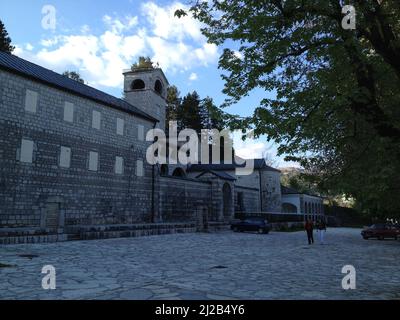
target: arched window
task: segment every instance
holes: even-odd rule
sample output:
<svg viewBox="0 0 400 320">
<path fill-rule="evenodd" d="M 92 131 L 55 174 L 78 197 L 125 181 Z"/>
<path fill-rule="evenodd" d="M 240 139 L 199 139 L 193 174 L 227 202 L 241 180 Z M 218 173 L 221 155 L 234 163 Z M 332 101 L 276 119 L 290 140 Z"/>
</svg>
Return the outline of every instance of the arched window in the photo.
<svg viewBox="0 0 400 320">
<path fill-rule="evenodd" d="M 132 82 L 132 89 L 135 90 L 140 90 L 145 89 L 145 85 L 144 81 L 140 79 L 137 79 Z"/>
<path fill-rule="evenodd" d="M 160 80 L 158 80 L 155 82 L 155 86 L 154 89 L 158 94 L 162 95 L 163 91 L 163 86 Z"/>
<path fill-rule="evenodd" d="M 168 166 L 167 164 L 163 164 L 162 166 L 161 164 L 161 176 L 168 176 Z"/>
<path fill-rule="evenodd" d="M 186 177 L 186 175 L 185 171 L 181 168 L 176 168 L 173 172 L 172 176 L 177 177 L 182 177 L 182 178 Z"/>
</svg>

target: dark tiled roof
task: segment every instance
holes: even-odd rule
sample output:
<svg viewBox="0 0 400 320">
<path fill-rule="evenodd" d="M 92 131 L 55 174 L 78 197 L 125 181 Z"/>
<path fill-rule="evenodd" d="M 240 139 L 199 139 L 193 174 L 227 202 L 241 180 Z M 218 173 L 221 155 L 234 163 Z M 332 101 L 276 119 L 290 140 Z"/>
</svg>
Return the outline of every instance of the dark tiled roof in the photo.
<svg viewBox="0 0 400 320">
<path fill-rule="evenodd" d="M 68 78 L 52 71 L 8 53 L 0 52 L 0 68 L 17 74 L 46 84 L 57 88 L 80 96 L 117 109 L 149 120 L 155 122 L 159 121 L 125 101 L 110 95 L 91 87 Z"/>
<path fill-rule="evenodd" d="M 189 167 L 188 171 L 190 172 L 194 172 L 209 171 L 209 170 L 216 171 L 231 171 L 236 169 L 237 168 L 245 167 L 245 165 L 244 164 L 240 165 L 235 163 L 233 164 L 228 164 L 222 163 L 220 164 L 194 164 Z M 254 169 L 259 170 L 264 170 L 269 171 L 280 172 L 279 170 L 271 167 L 266 164 L 264 159 L 254 159 Z"/>
<path fill-rule="evenodd" d="M 206 171 L 205 171 L 196 177 L 197 178 L 198 178 L 207 173 L 210 173 L 220 178 L 225 180 L 229 180 L 233 181 L 237 179 L 227 173 L 222 171 L 218 171 L 208 170 Z"/>
</svg>

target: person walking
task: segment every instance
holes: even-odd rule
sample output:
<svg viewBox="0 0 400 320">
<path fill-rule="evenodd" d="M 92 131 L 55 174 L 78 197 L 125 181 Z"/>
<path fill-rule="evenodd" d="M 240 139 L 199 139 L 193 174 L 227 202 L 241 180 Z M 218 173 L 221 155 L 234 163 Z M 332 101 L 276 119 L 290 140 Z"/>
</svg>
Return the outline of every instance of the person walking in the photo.
<svg viewBox="0 0 400 320">
<path fill-rule="evenodd" d="M 307 234 L 309 246 L 310 245 L 314 243 L 313 233 L 314 225 L 312 220 L 310 219 L 309 218 L 305 224 L 305 229 Z"/>
<path fill-rule="evenodd" d="M 319 220 L 317 227 L 319 235 L 319 240 L 320 244 L 324 244 L 324 237 L 326 230 L 326 224 L 324 220 Z"/>
</svg>

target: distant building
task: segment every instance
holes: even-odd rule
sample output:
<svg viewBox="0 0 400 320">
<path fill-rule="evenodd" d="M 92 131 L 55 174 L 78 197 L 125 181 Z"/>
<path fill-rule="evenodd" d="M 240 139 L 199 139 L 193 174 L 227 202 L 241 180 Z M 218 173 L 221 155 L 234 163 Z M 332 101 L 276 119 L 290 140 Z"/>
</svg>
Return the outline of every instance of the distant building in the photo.
<svg viewBox="0 0 400 320">
<path fill-rule="evenodd" d="M 291 188 L 282 186 L 282 212 L 290 214 L 300 214 L 313 217 L 313 216 L 322 215 L 324 214 L 323 199 L 322 197 L 315 195 L 308 194 L 300 192 L 298 190 Z"/>
</svg>

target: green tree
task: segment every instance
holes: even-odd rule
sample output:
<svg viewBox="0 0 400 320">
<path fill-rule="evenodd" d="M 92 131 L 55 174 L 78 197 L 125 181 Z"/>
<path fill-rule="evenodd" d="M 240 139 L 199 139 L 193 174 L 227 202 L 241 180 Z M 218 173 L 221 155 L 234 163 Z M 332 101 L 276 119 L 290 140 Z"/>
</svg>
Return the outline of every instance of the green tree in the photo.
<svg viewBox="0 0 400 320">
<path fill-rule="evenodd" d="M 200 107 L 201 103 L 201 99 L 196 91 L 187 94 L 182 100 L 177 112 L 178 128 L 179 131 L 189 128 L 195 130 L 199 134 L 201 133 L 201 129 L 203 129 L 203 120 Z"/>
<path fill-rule="evenodd" d="M 208 97 L 207 97 L 201 101 L 200 108 L 200 112 L 202 116 L 203 123 L 202 124 L 204 129 L 212 129 L 223 130 L 225 127 L 225 114 L 221 109 L 216 106 L 212 98 Z"/>
<path fill-rule="evenodd" d="M 6 29 L 2 21 L 0 19 L 0 51 L 6 52 L 8 53 L 12 53 L 15 48 L 15 47 L 11 45 L 11 38 L 10 38 Z"/>
<path fill-rule="evenodd" d="M 344 0 L 268 0 L 260 1 L 215 0 L 194 3 L 191 9 L 192 15 L 206 25 L 203 32 L 211 43 L 226 46 L 220 60 L 220 67 L 228 72 L 222 76 L 226 83 L 224 91 L 230 98 L 225 105 L 237 102 L 257 87 L 276 92 L 276 97 L 263 99 L 253 116 L 241 121 L 231 121 L 231 128 L 252 127 L 256 135 L 266 135 L 280 144 L 279 153 L 288 155 L 287 160 L 299 161 L 312 175 L 320 190 L 346 194 L 355 198 L 365 211 L 371 214 L 400 215 L 400 205 L 395 196 L 399 192 L 400 148 L 400 23 L 400 6 L 398 0 L 354 0 L 357 16 L 356 30 L 347 30 L 342 27 Z M 187 13 L 177 11 L 178 17 Z"/>
<path fill-rule="evenodd" d="M 78 82 L 83 83 L 84 83 L 84 81 L 81 77 L 79 73 L 74 71 L 65 71 L 62 75 L 67 77 Z"/>
<path fill-rule="evenodd" d="M 175 86 L 170 86 L 167 91 L 167 98 L 166 117 L 166 121 L 165 126 L 168 133 L 169 126 L 169 122 L 172 121 L 178 121 L 178 109 L 180 108 L 181 100 L 180 93 L 177 87 Z"/>
<path fill-rule="evenodd" d="M 168 132 L 169 121 L 177 121 L 179 131 L 188 128 L 194 129 L 199 133 L 201 133 L 201 129 L 214 129 L 221 130 L 225 128 L 225 122 L 226 114 L 219 108 L 215 104 L 212 98 L 208 97 L 201 99 L 196 91 L 188 94 L 183 98 L 180 97 L 180 92 L 176 86 L 169 86 L 167 93 L 166 122 L 166 128 Z"/>
<path fill-rule="evenodd" d="M 131 68 L 132 70 L 139 69 L 152 69 L 159 66 L 152 61 L 150 57 L 146 57 L 140 56 L 138 60 L 138 62 L 134 63 Z"/>
</svg>

